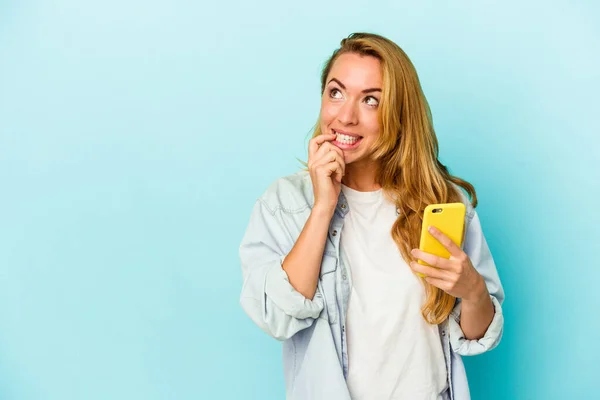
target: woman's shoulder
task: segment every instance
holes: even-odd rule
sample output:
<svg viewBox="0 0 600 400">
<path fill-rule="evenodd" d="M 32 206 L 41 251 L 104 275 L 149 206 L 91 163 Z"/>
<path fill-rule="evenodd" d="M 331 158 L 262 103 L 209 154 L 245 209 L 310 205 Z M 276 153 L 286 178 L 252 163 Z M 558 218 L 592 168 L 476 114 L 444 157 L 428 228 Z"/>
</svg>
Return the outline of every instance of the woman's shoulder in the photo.
<svg viewBox="0 0 600 400">
<path fill-rule="evenodd" d="M 312 206 L 314 199 L 312 184 L 308 171 L 302 170 L 301 171 L 285 176 L 278 178 L 270 184 L 260 197 L 260 200 L 273 212 L 278 209 L 280 209 L 285 212 L 298 212 Z"/>
<path fill-rule="evenodd" d="M 466 209 L 466 217 L 469 221 L 472 218 L 475 212 L 475 209 L 472 204 L 465 190 L 459 185 L 453 182 L 449 183 L 455 188 L 458 193 L 460 197 L 461 202 L 465 205 Z"/>
</svg>

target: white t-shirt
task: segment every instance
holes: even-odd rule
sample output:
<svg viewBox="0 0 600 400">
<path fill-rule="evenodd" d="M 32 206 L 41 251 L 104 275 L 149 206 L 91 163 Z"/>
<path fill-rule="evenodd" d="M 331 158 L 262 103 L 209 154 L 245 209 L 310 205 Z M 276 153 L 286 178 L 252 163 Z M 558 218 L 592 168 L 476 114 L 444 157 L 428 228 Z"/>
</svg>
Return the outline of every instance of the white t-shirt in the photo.
<svg viewBox="0 0 600 400">
<path fill-rule="evenodd" d="M 425 299 L 425 288 L 404 260 L 391 236 L 391 228 L 397 217 L 395 205 L 384 196 L 382 190 L 371 192 L 360 192 L 343 185 L 342 190 L 347 199 L 349 208 L 341 233 L 341 248 L 348 263 L 352 281 L 352 287 L 347 314 L 348 368 L 347 384 L 353 400 L 401 399 L 420 400 L 447 400 L 447 372 L 438 327 L 427 323 L 423 318 L 420 311 Z"/>
</svg>

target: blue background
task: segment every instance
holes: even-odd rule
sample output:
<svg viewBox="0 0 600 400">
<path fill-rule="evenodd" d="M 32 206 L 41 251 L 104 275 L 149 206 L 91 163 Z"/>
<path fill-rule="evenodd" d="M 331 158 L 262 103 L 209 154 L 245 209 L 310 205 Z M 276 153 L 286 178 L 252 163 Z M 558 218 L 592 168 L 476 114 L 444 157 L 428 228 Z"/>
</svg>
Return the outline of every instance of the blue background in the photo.
<svg viewBox="0 0 600 400">
<path fill-rule="evenodd" d="M 306 159 L 307 138 L 319 112 L 319 69 L 343 37 L 356 30 L 383 33 L 404 48 L 414 62 L 432 109 L 444 164 L 477 187 L 481 220 L 506 290 L 504 339 L 498 350 L 466 360 L 473 399 L 586 399 L 597 395 L 599 344 L 600 266 L 598 260 L 600 179 L 599 175 L 600 9 L 596 2 L 488 1 L 290 2 L 90 1 L 0 1 L 0 399 L 282 399 L 284 395 L 280 344 L 257 329 L 239 307 L 241 276 L 237 250 L 255 200 L 275 178 L 295 172 L 300 166 L 295 157 Z"/>
</svg>

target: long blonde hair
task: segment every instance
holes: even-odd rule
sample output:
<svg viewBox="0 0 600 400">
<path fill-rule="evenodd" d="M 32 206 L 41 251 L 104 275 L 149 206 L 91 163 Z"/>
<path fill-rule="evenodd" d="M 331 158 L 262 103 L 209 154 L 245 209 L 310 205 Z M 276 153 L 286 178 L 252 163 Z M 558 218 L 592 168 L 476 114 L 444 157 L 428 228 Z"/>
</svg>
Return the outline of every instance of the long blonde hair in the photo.
<svg viewBox="0 0 600 400">
<path fill-rule="evenodd" d="M 473 208 L 478 204 L 474 187 L 469 183 L 450 174 L 448 170 L 438 159 L 439 150 L 429 106 L 421 87 L 415 67 L 402 49 L 392 41 L 377 34 L 365 33 L 353 33 L 341 41 L 340 46 L 326 62 L 321 74 L 321 95 L 325 89 L 326 80 L 333 65 L 339 56 L 345 53 L 353 53 L 377 58 L 381 62 L 383 82 L 382 97 L 378 113 L 380 132 L 372 158 L 381 162 L 377 178 L 383 190 L 396 204 L 399 215 L 393 226 L 391 234 L 406 262 L 416 261 L 409 250 L 419 247 L 421 227 L 425 207 L 429 204 L 457 202 L 462 202 L 457 184 L 470 195 Z M 421 310 L 424 319 L 431 324 L 438 324 L 444 321 L 453 309 L 456 299 L 452 296 L 421 279 L 425 286 L 427 298 Z M 315 125 L 313 138 L 321 134 L 320 120 Z"/>
</svg>

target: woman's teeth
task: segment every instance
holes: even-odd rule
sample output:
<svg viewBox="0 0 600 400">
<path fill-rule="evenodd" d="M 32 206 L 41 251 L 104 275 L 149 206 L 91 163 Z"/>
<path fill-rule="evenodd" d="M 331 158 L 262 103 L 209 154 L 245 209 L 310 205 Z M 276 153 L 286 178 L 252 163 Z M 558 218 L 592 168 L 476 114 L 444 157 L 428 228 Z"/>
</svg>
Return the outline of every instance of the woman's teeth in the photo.
<svg viewBox="0 0 600 400">
<path fill-rule="evenodd" d="M 342 134 L 336 132 L 336 141 L 337 141 L 343 144 L 351 144 L 349 145 L 356 143 L 359 139 L 359 138 Z"/>
</svg>

